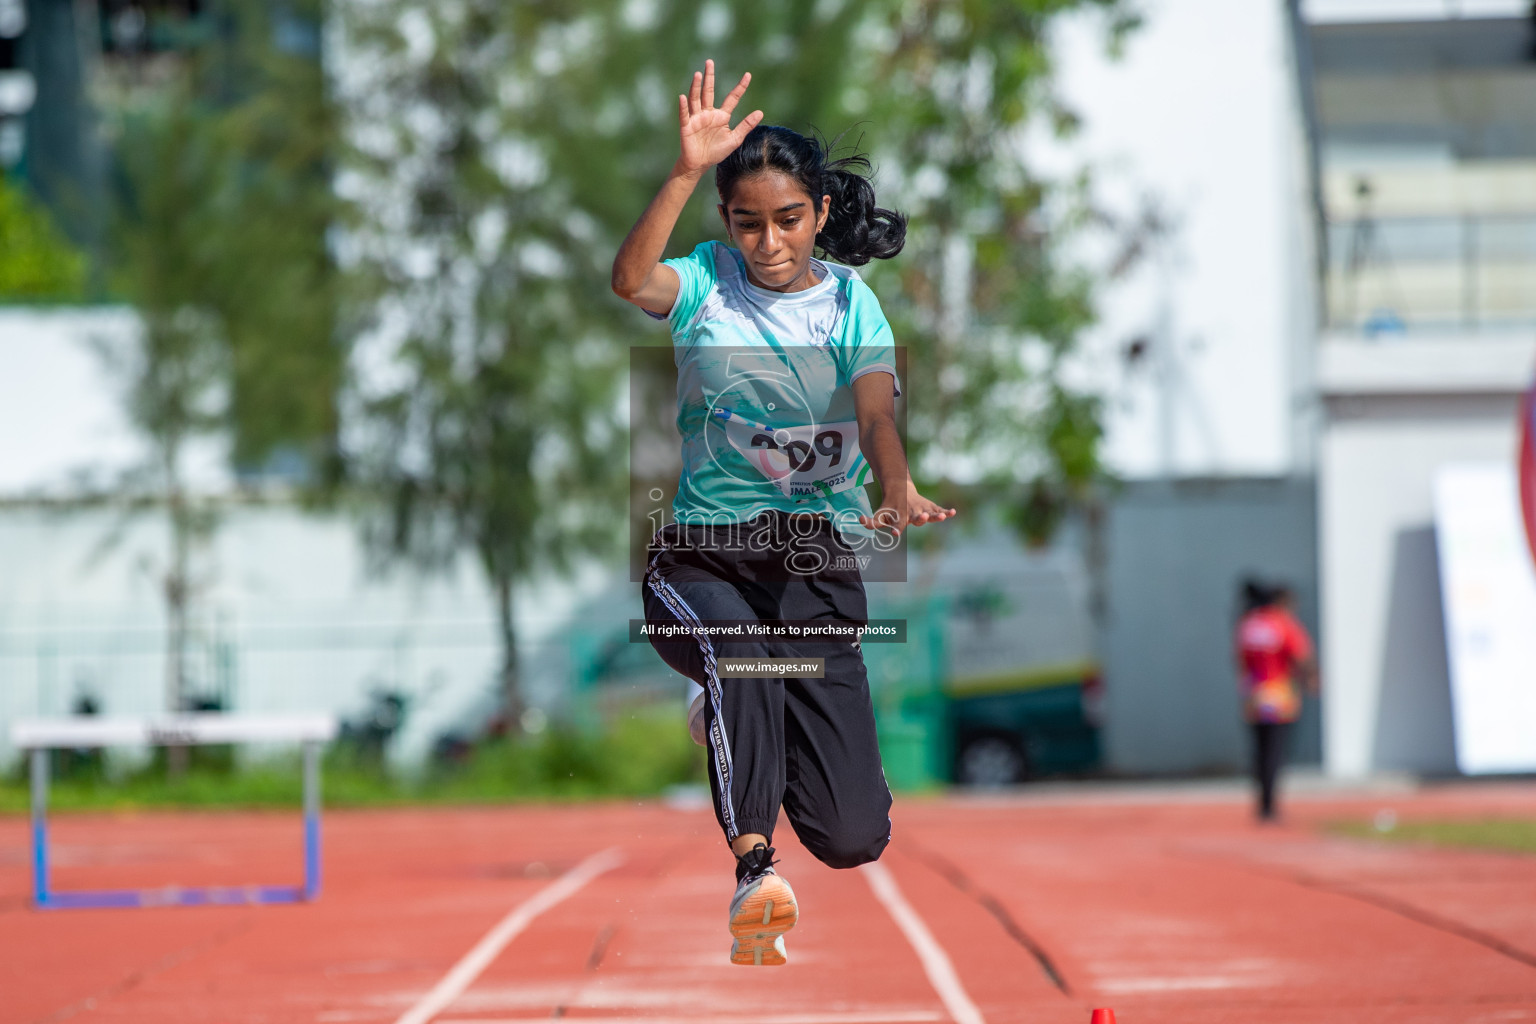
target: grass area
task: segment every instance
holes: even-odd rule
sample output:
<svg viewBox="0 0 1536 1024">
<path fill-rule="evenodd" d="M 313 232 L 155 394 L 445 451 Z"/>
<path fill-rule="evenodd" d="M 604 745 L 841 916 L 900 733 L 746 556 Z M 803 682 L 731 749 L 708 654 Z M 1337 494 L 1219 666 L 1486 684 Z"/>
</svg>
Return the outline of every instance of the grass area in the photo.
<svg viewBox="0 0 1536 1024">
<path fill-rule="evenodd" d="M 1400 821 L 1381 819 L 1376 822 L 1339 822 L 1328 826 L 1328 831 L 1339 835 L 1395 842 L 1412 842 L 1529 854 L 1536 854 L 1536 819 L 1495 819 L 1456 821 L 1439 820 L 1423 821 Z"/>
<path fill-rule="evenodd" d="M 655 796 L 673 785 L 704 783 L 704 756 L 689 739 L 679 713 L 669 708 L 621 715 L 600 729 L 551 728 L 536 736 L 490 742 L 473 749 L 461 762 L 407 776 L 365 762 L 343 747 L 328 751 L 322 777 L 323 800 L 328 807 L 356 807 L 410 804 L 465 804 Z M 301 774 L 298 756 L 239 766 L 218 748 L 193 748 L 197 756 L 183 776 L 170 779 L 162 757 L 127 771 L 113 771 L 110 763 L 72 762 L 63 754 L 59 775 L 50 786 L 51 810 L 117 810 L 171 808 L 297 808 L 301 800 Z M 0 776 L 0 812 L 24 813 L 30 800 L 24 764 Z"/>
</svg>

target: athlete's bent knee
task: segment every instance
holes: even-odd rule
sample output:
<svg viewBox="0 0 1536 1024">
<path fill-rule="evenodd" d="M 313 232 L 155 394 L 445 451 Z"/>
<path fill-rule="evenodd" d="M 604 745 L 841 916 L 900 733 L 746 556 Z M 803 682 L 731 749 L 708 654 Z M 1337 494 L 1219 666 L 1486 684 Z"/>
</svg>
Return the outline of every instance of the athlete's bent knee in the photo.
<svg viewBox="0 0 1536 1024">
<path fill-rule="evenodd" d="M 889 823 L 885 822 L 876 833 L 846 833 L 829 837 L 819 842 L 803 843 L 817 859 L 832 868 L 841 869 L 853 868 L 878 859 L 890 841 Z"/>
</svg>

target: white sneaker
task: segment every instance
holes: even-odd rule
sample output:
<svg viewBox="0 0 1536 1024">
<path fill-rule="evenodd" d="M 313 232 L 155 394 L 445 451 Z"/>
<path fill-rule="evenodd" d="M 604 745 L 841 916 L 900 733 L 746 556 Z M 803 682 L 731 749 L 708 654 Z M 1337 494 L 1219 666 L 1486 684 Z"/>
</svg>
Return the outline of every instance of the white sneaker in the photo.
<svg viewBox="0 0 1536 1024">
<path fill-rule="evenodd" d="M 730 958 L 733 964 L 760 966 L 784 965 L 788 960 L 782 936 L 798 921 L 798 909 L 794 894 L 788 883 L 769 866 L 757 874 L 748 874 L 740 881 L 730 905 L 729 927 L 734 940 Z M 763 860 L 771 859 L 772 851 L 767 850 Z"/>
<path fill-rule="evenodd" d="M 698 694 L 692 702 L 688 710 L 687 719 L 689 734 L 693 742 L 700 746 L 707 746 L 707 734 L 705 720 L 705 712 L 708 693 L 705 691 Z"/>
</svg>

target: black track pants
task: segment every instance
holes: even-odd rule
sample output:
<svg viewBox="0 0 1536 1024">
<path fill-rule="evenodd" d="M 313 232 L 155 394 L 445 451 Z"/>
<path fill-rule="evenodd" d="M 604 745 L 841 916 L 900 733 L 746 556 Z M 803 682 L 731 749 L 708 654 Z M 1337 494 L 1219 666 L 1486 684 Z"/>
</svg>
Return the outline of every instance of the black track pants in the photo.
<svg viewBox="0 0 1536 1024">
<path fill-rule="evenodd" d="M 1275 801 L 1278 778 L 1284 759 L 1288 725 L 1284 723 L 1254 723 L 1252 727 L 1254 738 L 1254 768 L 1258 791 L 1258 816 L 1265 821 L 1275 817 Z"/>
<path fill-rule="evenodd" d="M 877 859 L 890 840 L 890 794 L 882 769 L 867 678 L 859 646 L 846 640 L 799 643 L 782 640 L 690 638 L 652 642 L 669 666 L 706 688 L 709 772 L 715 812 L 728 841 L 754 832 L 771 838 L 781 804 L 802 844 L 827 865 L 844 869 Z M 654 540 L 644 586 L 645 617 L 651 625 L 692 625 L 696 622 L 783 622 L 817 620 L 864 624 L 868 606 L 857 568 L 837 568 L 836 557 L 849 551 L 828 522 L 811 536 L 790 536 L 788 516 L 769 513 L 739 527 L 668 526 Z M 716 659 L 737 657 L 824 658 L 825 678 L 718 678 Z M 796 566 L 823 561 L 830 567 L 806 574 L 791 570 L 787 563 L 797 550 L 802 555 Z"/>
</svg>

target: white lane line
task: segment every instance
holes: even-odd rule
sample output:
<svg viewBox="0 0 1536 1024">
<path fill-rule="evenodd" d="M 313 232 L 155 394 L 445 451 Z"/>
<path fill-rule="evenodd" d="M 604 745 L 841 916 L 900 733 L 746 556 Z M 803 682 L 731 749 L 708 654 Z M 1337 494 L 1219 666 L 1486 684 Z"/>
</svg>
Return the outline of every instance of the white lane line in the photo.
<svg viewBox="0 0 1536 1024">
<path fill-rule="evenodd" d="M 854 1011 L 839 1013 L 826 1013 L 792 1014 L 750 1017 L 753 1024 L 928 1024 L 945 1020 L 941 1014 L 931 1011 L 898 1011 L 892 1012 Z M 721 1016 L 670 1016 L 666 1017 L 575 1017 L 567 1019 L 580 1024 L 717 1024 Z M 550 1019 L 546 1014 L 542 1017 L 441 1019 L 437 1024 L 529 1024 Z"/>
<path fill-rule="evenodd" d="M 479 941 L 448 973 L 438 984 L 397 1020 L 395 1024 L 426 1024 L 462 994 L 511 941 L 531 924 L 538 916 L 572 896 L 595 878 L 619 865 L 624 859 L 619 848 L 613 847 L 591 856 L 512 910 Z"/>
<path fill-rule="evenodd" d="M 873 892 L 901 929 L 918 956 L 928 978 L 955 1024 L 985 1024 L 985 1019 L 962 985 L 950 959 L 923 921 L 906 900 L 889 870 L 880 862 L 872 862 L 863 866 L 862 870 Z"/>
</svg>

